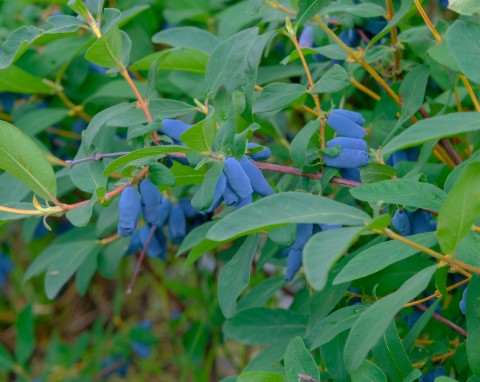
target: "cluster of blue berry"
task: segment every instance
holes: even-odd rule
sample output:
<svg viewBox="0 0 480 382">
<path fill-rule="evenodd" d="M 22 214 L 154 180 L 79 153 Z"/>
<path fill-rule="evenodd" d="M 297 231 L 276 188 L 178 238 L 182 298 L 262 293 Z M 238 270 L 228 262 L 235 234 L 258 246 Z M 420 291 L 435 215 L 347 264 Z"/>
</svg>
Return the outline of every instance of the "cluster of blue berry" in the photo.
<svg viewBox="0 0 480 382">
<path fill-rule="evenodd" d="M 369 160 L 369 156 L 367 151 L 367 144 L 364 138 L 366 134 L 366 130 L 361 126 L 366 121 L 360 113 L 352 111 L 337 109 L 333 109 L 327 118 L 327 123 L 340 135 L 326 143 L 326 147 L 331 147 L 340 146 L 340 151 L 337 156 L 324 155 L 324 163 L 328 166 L 340 169 L 341 177 L 356 181 L 360 181 L 360 172 L 359 168 L 368 164 Z"/>
<path fill-rule="evenodd" d="M 263 196 L 272 195 L 274 191 L 265 178 L 260 170 L 254 165 L 249 157 L 243 156 L 238 160 L 231 157 L 227 157 L 224 162 L 224 168 L 215 188 L 214 197 L 212 204 L 207 211 L 213 211 L 224 201 L 227 206 L 232 206 L 239 208 L 252 202 L 252 194 L 255 192 Z M 266 148 L 265 149 L 253 155 L 256 159 L 263 158 L 267 159 L 270 154 L 270 150 Z"/>
<path fill-rule="evenodd" d="M 284 250 L 283 253 L 287 255 L 287 266 L 285 274 L 285 280 L 288 282 L 292 280 L 297 272 L 299 271 L 302 265 L 303 251 L 304 246 L 313 234 L 322 231 L 341 228 L 341 225 L 315 224 L 298 224 L 297 227 L 296 238 L 294 244 L 290 247 Z"/>
<path fill-rule="evenodd" d="M 403 236 L 407 236 L 417 234 L 434 231 L 436 230 L 436 222 L 432 220 L 432 216 L 429 212 L 419 209 L 413 212 L 409 212 L 405 210 L 401 209 L 397 209 L 391 221 L 392 226 L 396 229 L 399 234 Z"/>
</svg>

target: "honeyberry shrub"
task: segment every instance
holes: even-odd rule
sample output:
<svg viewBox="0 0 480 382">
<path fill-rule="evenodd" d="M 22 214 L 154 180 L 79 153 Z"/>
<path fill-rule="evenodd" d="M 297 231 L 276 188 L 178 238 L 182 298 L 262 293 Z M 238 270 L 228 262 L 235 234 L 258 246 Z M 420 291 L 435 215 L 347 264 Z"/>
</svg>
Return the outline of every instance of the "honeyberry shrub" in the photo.
<svg viewBox="0 0 480 382">
<path fill-rule="evenodd" d="M 479 294 L 480 136 L 478 8 L 473 1 L 328 1 L 129 1 L 73 0 L 67 2 L 2 2 L 0 163 L 1 277 L 1 327 L 0 367 L 3 379 L 71 381 L 117 379 L 224 381 L 355 381 L 474 380 L 480 379 L 478 298 Z"/>
</svg>

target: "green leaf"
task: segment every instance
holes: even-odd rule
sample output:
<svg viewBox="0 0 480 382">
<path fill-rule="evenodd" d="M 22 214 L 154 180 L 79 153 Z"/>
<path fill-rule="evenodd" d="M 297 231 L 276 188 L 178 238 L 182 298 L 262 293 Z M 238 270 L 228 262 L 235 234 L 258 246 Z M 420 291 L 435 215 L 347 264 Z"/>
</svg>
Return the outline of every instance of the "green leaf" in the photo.
<svg viewBox="0 0 480 382">
<path fill-rule="evenodd" d="M 15 362 L 13 358 L 7 350 L 0 344 L 0 371 L 13 371 L 15 367 Z"/>
<path fill-rule="evenodd" d="M 320 122 L 317 120 L 312 120 L 297 133 L 292 142 L 290 148 L 290 156 L 295 167 L 302 168 L 306 165 L 311 163 L 313 159 L 317 159 L 319 155 L 320 129 Z"/>
<path fill-rule="evenodd" d="M 89 13 L 89 11 L 85 3 L 81 0 L 69 0 L 67 4 L 70 8 L 78 14 L 82 16 L 83 18 L 88 19 Z"/>
<path fill-rule="evenodd" d="M 23 311 L 19 313 L 16 323 L 16 328 L 17 338 L 15 348 L 15 358 L 21 365 L 25 365 L 29 359 L 32 355 L 35 348 L 34 318 L 31 305 L 27 305 Z"/>
<path fill-rule="evenodd" d="M 401 109 L 400 116 L 395 126 L 390 133 L 391 134 L 414 114 L 422 105 L 424 98 L 430 71 L 429 65 L 419 65 L 408 73 L 402 81 L 399 91 L 399 96 L 401 100 Z"/>
<path fill-rule="evenodd" d="M 188 148 L 181 146 L 169 145 L 167 146 L 158 146 L 148 147 L 141 149 L 136 150 L 117 159 L 109 163 L 107 167 L 104 170 L 104 175 L 107 176 L 134 161 L 144 158 L 152 157 L 158 159 L 159 157 L 169 153 L 176 152 L 189 152 Z"/>
<path fill-rule="evenodd" d="M 0 91 L 2 92 L 7 91 L 16 93 L 35 94 L 52 94 L 52 88 L 45 83 L 42 79 L 32 75 L 26 71 L 15 66 L 10 66 L 0 71 Z"/>
<path fill-rule="evenodd" d="M 41 35 L 44 31 L 34 26 L 22 26 L 11 33 L 6 40 L 2 43 L 1 48 L 2 54 L 0 58 L 0 69 L 4 69 L 9 66 L 19 58 L 20 58 L 34 40 Z"/>
<path fill-rule="evenodd" d="M 128 83 L 123 79 L 118 79 L 106 83 L 88 96 L 84 101 L 85 104 L 89 103 L 93 103 L 93 101 L 97 101 L 100 99 L 136 99 L 136 96 Z M 133 82 L 141 94 L 146 93 L 146 85 L 139 81 L 135 80 Z"/>
<path fill-rule="evenodd" d="M 357 370 L 351 375 L 352 379 L 352 382 L 387 382 L 387 378 L 384 372 L 378 366 L 371 362 L 366 359 Z"/>
<path fill-rule="evenodd" d="M 312 236 L 303 249 L 303 262 L 307 279 L 314 289 L 320 290 L 325 287 L 330 270 L 336 262 L 348 249 L 361 233 L 364 227 L 349 227 L 322 231 Z"/>
<path fill-rule="evenodd" d="M 421 316 L 415 323 L 403 341 L 403 346 L 406 352 L 409 353 L 414 345 L 414 341 L 418 338 L 422 331 L 428 323 L 435 312 L 440 302 L 440 299 L 437 299 Z"/>
<path fill-rule="evenodd" d="M 211 152 L 213 144 L 215 139 L 216 131 L 216 123 L 214 115 L 215 111 L 213 107 L 209 107 L 209 112 L 205 119 L 196 124 L 183 133 L 182 133 L 180 137 L 187 147 L 193 151 L 200 152 Z"/>
<path fill-rule="evenodd" d="M 347 87 L 350 83 L 350 77 L 346 70 L 341 66 L 336 64 L 332 67 L 316 82 L 314 87 L 311 92 L 314 93 L 334 93 L 339 91 Z"/>
<path fill-rule="evenodd" d="M 297 25 L 303 24 L 307 22 L 314 16 L 330 3 L 330 1 L 324 0 L 299 0 L 298 4 L 299 10 L 296 17 L 296 21 Z"/>
<path fill-rule="evenodd" d="M 132 103 L 120 103 L 104 110 L 100 112 L 93 117 L 84 133 L 83 138 L 87 146 L 90 147 L 100 130 L 108 121 L 125 112 L 134 108 L 136 104 Z"/>
<path fill-rule="evenodd" d="M 385 373 L 390 381 L 404 381 L 411 372 L 413 368 L 406 352 L 403 347 L 394 321 L 392 321 L 380 340 L 373 349 L 373 354 L 377 363 Z"/>
<path fill-rule="evenodd" d="M 345 346 L 344 353 L 345 363 L 348 370 L 352 373 L 359 368 L 371 350 L 385 332 L 397 312 L 407 303 L 414 298 L 427 287 L 429 282 L 435 271 L 436 266 L 432 266 L 424 269 L 408 280 L 395 292 L 383 298 L 374 304 L 364 313 L 359 318 L 352 327 Z"/>
<path fill-rule="evenodd" d="M 360 186 L 354 188 L 349 191 L 353 197 L 359 200 L 370 202 L 396 204 L 435 211 L 439 211 L 446 197 L 446 193 L 442 190 L 429 183 L 425 183 L 404 179 L 397 179 L 395 180 L 387 180 Z"/>
<path fill-rule="evenodd" d="M 312 195 L 300 192 L 284 192 L 279 194 L 271 195 L 235 211 L 223 218 L 222 224 L 218 224 L 211 228 L 207 235 L 210 240 L 221 241 L 231 239 L 239 236 L 290 223 L 342 224 L 347 225 L 363 225 L 371 220 L 368 214 L 358 209 L 321 196 Z"/>
<path fill-rule="evenodd" d="M 67 219 L 76 227 L 83 227 L 87 225 L 90 220 L 91 216 L 92 216 L 93 208 L 96 202 L 96 193 L 94 193 L 92 197 L 88 202 L 89 203 L 84 204 L 79 207 L 69 210 L 66 214 Z"/>
<path fill-rule="evenodd" d="M 410 127 L 402 133 L 393 139 L 383 147 L 382 154 L 386 156 L 391 153 L 400 149 L 416 146 L 431 140 L 437 140 L 441 138 L 457 135 L 468 132 L 480 130 L 480 113 L 476 112 L 464 112 L 460 113 L 453 113 L 421 120 Z"/>
<path fill-rule="evenodd" d="M 276 83 L 276 82 L 268 85 L 262 90 L 256 99 L 253 108 L 253 113 L 261 113 L 282 110 L 297 100 L 309 91 L 304 86 L 299 84 L 285 83 Z"/>
<path fill-rule="evenodd" d="M 303 336 L 305 332 L 307 324 L 307 318 L 300 314 L 292 311 L 280 309 L 273 309 L 260 307 L 243 310 L 238 313 L 230 320 L 226 321 L 223 327 L 223 331 L 226 336 L 235 339 L 241 343 L 253 345 L 275 343 L 288 341 L 297 336 Z"/>
<path fill-rule="evenodd" d="M 307 349 L 303 341 L 300 337 L 295 337 L 289 344 L 285 353 L 284 360 L 285 370 L 288 382 L 298 382 L 299 378 L 299 374 L 307 375 L 315 379 L 320 379 L 320 374 L 316 363 L 313 357 Z"/>
<path fill-rule="evenodd" d="M 478 39 L 478 36 L 480 32 L 480 24 L 466 22 L 461 20 L 457 20 L 447 29 L 446 38 L 449 47 L 460 69 L 465 75 L 467 77 L 477 83 L 480 83 L 480 64 L 478 58 L 480 51 L 480 43 Z M 478 12 L 478 3 L 476 6 Z"/>
<path fill-rule="evenodd" d="M 70 245 L 68 252 L 64 252 L 62 258 L 56 258 L 49 264 L 45 280 L 45 291 L 48 298 L 53 299 L 70 278 L 81 266 L 88 256 L 94 256 L 91 254 L 98 254 L 102 248 L 98 241 L 94 240 L 90 240 L 86 241 L 78 242 L 74 245 Z"/>
<path fill-rule="evenodd" d="M 262 306 L 264 304 L 271 298 L 272 298 L 277 291 L 283 287 L 285 283 L 284 276 L 282 275 L 276 277 L 268 278 L 264 280 L 256 285 L 238 302 L 237 307 L 238 310 L 242 310 L 254 307 Z"/>
<path fill-rule="evenodd" d="M 205 72 L 209 56 L 208 54 L 197 49 L 191 48 L 172 48 L 151 54 L 135 62 L 131 67 L 132 70 L 147 70 L 156 60 L 156 70 L 178 70 L 203 74 Z"/>
<path fill-rule="evenodd" d="M 130 238 L 122 238 L 117 240 L 105 247 L 98 257 L 98 269 L 100 273 L 104 276 L 108 278 L 113 279 L 117 271 L 125 253 L 129 246 L 130 242 Z"/>
<path fill-rule="evenodd" d="M 25 133 L 30 136 L 33 136 L 43 131 L 47 128 L 61 121 L 67 117 L 69 110 L 62 108 L 50 108 L 46 109 L 35 109 L 20 116 L 16 121 L 16 126 Z"/>
<path fill-rule="evenodd" d="M 339 334 L 351 328 L 358 318 L 369 306 L 363 305 L 352 305 L 337 310 L 330 315 L 319 321 L 313 326 L 309 328 L 305 337 L 305 341 L 309 349 L 313 350 L 331 341 Z"/>
<path fill-rule="evenodd" d="M 197 107 L 184 102 L 179 101 L 170 99 L 161 99 L 157 100 L 150 100 L 149 107 L 153 115 L 158 118 L 171 118 L 185 115 L 189 113 L 197 110 Z"/>
<path fill-rule="evenodd" d="M 152 42 L 156 44 L 166 44 L 174 47 L 191 48 L 207 53 L 211 53 L 219 42 L 219 39 L 208 31 L 191 26 L 185 26 L 183 27 L 175 27 L 163 30 L 153 35 Z"/>
<path fill-rule="evenodd" d="M 360 174 L 362 183 L 375 183 L 384 180 L 390 180 L 398 173 L 395 169 L 387 165 L 379 163 L 372 162 L 360 168 Z"/>
<path fill-rule="evenodd" d="M 280 374 L 272 372 L 256 371 L 252 371 L 254 372 L 249 372 L 243 373 L 238 377 L 237 382 L 285 382 L 284 377 Z"/>
<path fill-rule="evenodd" d="M 91 280 L 93 277 L 97 269 L 97 260 L 100 251 L 96 251 L 90 253 L 85 259 L 78 269 L 76 273 L 75 280 L 77 289 L 80 295 L 80 296 L 84 297 L 86 293 Z"/>
<path fill-rule="evenodd" d="M 344 13 L 350 14 L 356 16 L 367 18 L 382 16 L 385 14 L 385 9 L 378 5 L 371 3 L 350 4 L 343 2 L 332 2 L 322 10 L 321 14 L 337 13 L 339 12 L 343 14 Z"/>
<path fill-rule="evenodd" d="M 209 169 L 205 175 L 204 181 L 193 197 L 191 202 L 193 207 L 201 211 L 207 210 L 212 204 L 214 195 L 215 187 L 223 171 L 224 161 L 213 164 L 215 165 Z"/>
<path fill-rule="evenodd" d="M 478 16 L 480 15 L 479 11 L 478 4 L 475 0 L 449 0 L 448 3 L 449 3 L 448 8 L 453 11 L 462 15 L 471 16 Z"/>
<path fill-rule="evenodd" d="M 84 57 L 88 60 L 98 65 L 108 68 L 115 68 L 122 60 L 122 48 L 125 43 L 124 37 L 118 28 L 119 27 L 113 27 L 105 34 L 94 42 L 86 52 Z"/>
<path fill-rule="evenodd" d="M 472 226 L 480 215 L 480 162 L 474 162 L 464 168 L 457 182 L 448 195 L 440 211 L 438 218 L 438 227 L 437 231 L 438 239 L 443 252 L 446 254 L 453 254 L 460 241 L 468 234 Z"/>
<path fill-rule="evenodd" d="M 69 169 L 69 175 L 74 185 L 81 190 L 85 192 L 91 193 L 100 188 L 107 186 L 108 179 L 103 175 L 104 167 L 104 163 L 100 160 L 91 160 L 79 163 L 70 168 Z M 92 156 L 96 153 L 92 150 L 86 150 L 84 140 L 80 146 L 74 159 L 77 160 L 91 156 Z M 70 216 L 79 217 L 77 212 L 73 212 Z M 84 212 L 88 212 L 88 207 Z M 68 212 L 75 211 L 73 210 Z"/>
<path fill-rule="evenodd" d="M 480 377 L 480 317 L 479 313 L 480 301 L 480 275 L 474 275 L 468 285 L 468 290 L 466 300 L 466 319 L 468 335 L 466 341 L 466 351 L 470 367 L 475 376 Z"/>
<path fill-rule="evenodd" d="M 0 168 L 10 173 L 27 186 L 35 193 L 46 200 L 51 200 L 51 197 L 55 197 L 57 189 L 55 174 L 52 167 L 41 150 L 35 144 L 29 137 L 12 125 L 4 121 L 0 121 Z"/>
<path fill-rule="evenodd" d="M 380 243 L 370 247 L 356 255 L 340 272 L 334 280 L 334 284 L 339 284 L 359 279 L 375 273 L 382 270 L 390 265 L 419 253 L 421 251 L 398 241 L 392 240 L 386 242 Z M 429 232 L 420 234 L 409 236 L 409 240 L 429 248 L 433 247 L 437 242 L 435 233 Z"/>
<path fill-rule="evenodd" d="M 240 247 L 233 257 L 219 273 L 218 282 L 218 297 L 221 310 L 225 317 L 229 318 L 233 317 L 236 311 L 237 305 L 236 301 L 244 289 L 248 286 L 250 279 L 250 272 L 253 259 L 259 243 L 259 235 L 255 234 L 246 238 L 244 242 Z"/>
</svg>

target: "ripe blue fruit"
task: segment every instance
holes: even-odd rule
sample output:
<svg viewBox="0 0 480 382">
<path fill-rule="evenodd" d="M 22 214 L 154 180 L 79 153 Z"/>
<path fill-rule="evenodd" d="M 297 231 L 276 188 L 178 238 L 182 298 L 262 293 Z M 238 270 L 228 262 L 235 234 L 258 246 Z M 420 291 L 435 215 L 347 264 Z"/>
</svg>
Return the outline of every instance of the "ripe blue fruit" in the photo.
<svg viewBox="0 0 480 382">
<path fill-rule="evenodd" d="M 429 212 L 419 209 L 412 213 L 408 213 L 410 222 L 411 230 L 411 234 L 416 234 L 428 232 L 432 232 L 432 226 L 430 222 L 431 215 Z"/>
<path fill-rule="evenodd" d="M 362 114 L 357 112 L 343 109 L 335 109 L 330 112 L 330 117 L 333 116 L 340 116 L 349 120 L 359 125 L 363 125 L 365 121 L 365 120 L 362 115 Z"/>
<path fill-rule="evenodd" d="M 331 114 L 327 121 L 327 122 L 336 132 L 342 136 L 346 137 L 362 139 L 366 136 L 366 130 L 361 127 L 360 125 L 341 115 L 337 114 Z"/>
<path fill-rule="evenodd" d="M 7 283 L 7 280 L 8 274 L 12 271 L 14 264 L 6 254 L 0 253 L 0 288 L 4 288 Z"/>
<path fill-rule="evenodd" d="M 170 238 L 173 243 L 180 243 L 186 235 L 187 224 L 185 215 L 183 210 L 179 204 L 173 204 L 170 213 L 168 221 L 168 230 Z"/>
<path fill-rule="evenodd" d="M 264 147 L 259 151 L 252 154 L 248 154 L 248 155 L 252 160 L 259 161 L 267 160 L 271 155 L 271 150 L 269 147 L 260 145 L 256 143 L 252 142 L 249 142 L 247 146 L 248 149 L 252 149 L 258 147 Z"/>
<path fill-rule="evenodd" d="M 141 359 L 145 359 L 149 357 L 150 356 L 152 351 L 151 346 L 143 342 L 133 340 L 131 344 L 131 347 L 134 353 L 136 353 Z M 146 331 L 152 332 L 151 331 L 153 327 L 152 322 L 148 320 L 141 320 L 136 326 L 136 328 L 144 329 Z M 147 333 L 150 334 L 152 333 Z"/>
<path fill-rule="evenodd" d="M 224 193 L 227 185 L 227 180 L 226 176 L 222 173 L 216 185 L 212 204 L 207 211 L 209 212 L 213 212 L 221 203 L 224 197 Z"/>
<path fill-rule="evenodd" d="M 367 152 L 363 150 L 347 149 L 342 149 L 339 154 L 335 157 L 331 157 L 327 155 L 324 156 L 324 162 L 327 166 L 339 168 L 355 168 L 359 167 L 364 166 L 369 163 L 369 157 Z"/>
<path fill-rule="evenodd" d="M 192 126 L 180 120 L 170 119 L 163 119 L 161 128 L 160 126 L 159 132 L 170 137 L 175 144 L 184 144 L 180 138 L 181 133 L 182 134 Z"/>
<path fill-rule="evenodd" d="M 361 139 L 345 137 L 337 137 L 325 143 L 327 147 L 341 146 L 342 149 L 346 149 L 367 150 L 367 143 L 365 140 Z"/>
<path fill-rule="evenodd" d="M 314 46 L 313 45 L 313 28 L 310 24 L 306 24 L 298 40 L 298 41 L 300 48 L 305 48 Z"/>
<path fill-rule="evenodd" d="M 149 223 L 154 223 L 158 220 L 159 216 L 159 208 L 162 200 L 162 196 L 157 187 L 148 179 L 143 179 L 140 183 L 139 187 L 141 196 L 141 201 L 143 216 L 144 220 Z"/>
<path fill-rule="evenodd" d="M 245 156 L 238 161 L 249 179 L 253 190 L 263 196 L 273 195 L 274 191 L 265 178 L 260 170 L 251 162 L 252 161 Z"/>
<path fill-rule="evenodd" d="M 289 252 L 288 254 L 287 261 L 287 266 L 285 274 L 285 280 L 288 282 L 292 280 L 297 272 L 298 272 L 302 265 L 302 250 L 300 250 L 292 248 Z"/>
<path fill-rule="evenodd" d="M 344 30 L 340 33 L 338 37 L 348 46 L 350 47 L 354 47 L 358 45 L 360 41 L 360 36 L 356 29 L 351 29 L 349 30 Z"/>
<path fill-rule="evenodd" d="M 187 218 L 193 218 L 201 214 L 200 213 L 200 212 L 191 205 L 191 199 L 187 198 L 181 198 L 179 201 L 179 205 L 180 205 L 184 213 Z"/>
<path fill-rule="evenodd" d="M 459 307 L 463 315 L 466 315 L 466 300 L 468 292 L 468 288 L 469 287 L 465 288 L 462 294 L 462 298 L 459 304 Z"/>
<path fill-rule="evenodd" d="M 234 158 L 228 157 L 224 162 L 224 172 L 227 178 L 228 183 L 234 192 L 241 198 L 245 198 L 252 194 L 253 190 L 249 179 L 247 175 L 238 161 Z"/>
<path fill-rule="evenodd" d="M 391 221 L 392 226 L 397 230 L 400 235 L 405 236 L 409 236 L 411 233 L 411 229 L 410 220 L 408 215 L 406 211 L 399 209 L 397 209 Z"/>
<path fill-rule="evenodd" d="M 165 249 L 161 242 L 160 242 L 155 234 L 154 234 L 151 239 L 148 246 L 146 253 L 148 257 L 157 258 L 165 258 Z M 147 225 L 139 229 L 139 236 L 142 250 L 145 245 L 149 236 L 151 228 Z"/>
<path fill-rule="evenodd" d="M 127 186 L 123 191 L 120 197 L 119 204 L 119 213 L 118 234 L 124 237 L 131 236 L 136 227 L 140 218 L 141 212 L 141 205 L 140 198 L 137 191 L 131 186 Z"/>
<path fill-rule="evenodd" d="M 169 199 L 165 198 L 163 198 L 158 208 L 159 209 L 158 218 L 153 224 L 155 224 L 158 228 L 162 228 L 165 224 L 169 216 L 172 206 L 172 204 Z"/>
<path fill-rule="evenodd" d="M 232 206 L 236 205 L 239 201 L 240 200 L 239 196 L 235 193 L 227 181 L 227 184 L 224 191 L 223 196 L 225 203 L 228 206 Z"/>
<path fill-rule="evenodd" d="M 357 168 L 353 168 L 355 169 L 340 169 L 340 171 L 341 177 L 346 179 L 358 182 L 361 182 L 360 170 Z"/>
<path fill-rule="evenodd" d="M 129 255 L 134 253 L 142 249 L 142 246 L 139 234 L 139 230 L 135 230 L 131 236 L 129 247 L 125 253 L 125 255 Z"/>
<path fill-rule="evenodd" d="M 245 198 L 240 198 L 236 204 L 235 205 L 236 208 L 240 208 L 247 205 L 252 203 L 253 200 L 252 195 L 250 195 Z"/>
<path fill-rule="evenodd" d="M 297 226 L 296 239 L 293 245 L 292 246 L 293 249 L 303 249 L 304 246 L 313 233 L 313 224 L 298 224 Z"/>
<path fill-rule="evenodd" d="M 338 229 L 342 228 L 342 225 L 338 224 L 320 224 L 321 231 L 324 231 Z"/>
</svg>

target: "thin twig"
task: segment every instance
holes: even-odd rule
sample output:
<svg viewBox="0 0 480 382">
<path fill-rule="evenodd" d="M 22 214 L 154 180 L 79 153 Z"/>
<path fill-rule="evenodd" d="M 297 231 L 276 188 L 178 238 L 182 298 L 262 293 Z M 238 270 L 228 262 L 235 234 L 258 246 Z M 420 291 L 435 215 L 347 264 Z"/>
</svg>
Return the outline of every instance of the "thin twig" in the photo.
<svg viewBox="0 0 480 382">
<path fill-rule="evenodd" d="M 461 335 L 465 337 L 467 337 L 467 331 L 462 328 L 451 321 L 449 320 L 437 313 L 433 313 L 433 318 L 449 327 Z M 424 312 L 429 308 L 424 305 L 420 304 L 419 305 L 415 305 L 415 309 L 416 308 Z"/>
<path fill-rule="evenodd" d="M 140 252 L 132 278 L 129 284 L 126 292 L 127 294 L 131 294 L 133 287 L 140 272 L 142 268 L 142 265 L 146 255 L 148 249 L 155 233 L 156 229 L 156 225 L 152 225 L 149 234 L 141 252 Z"/>
</svg>

